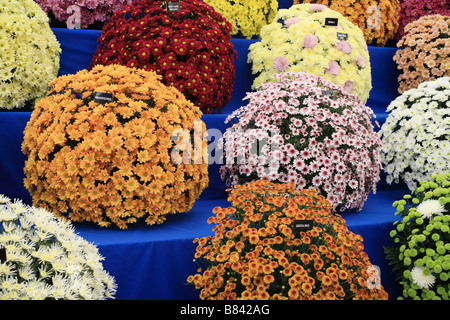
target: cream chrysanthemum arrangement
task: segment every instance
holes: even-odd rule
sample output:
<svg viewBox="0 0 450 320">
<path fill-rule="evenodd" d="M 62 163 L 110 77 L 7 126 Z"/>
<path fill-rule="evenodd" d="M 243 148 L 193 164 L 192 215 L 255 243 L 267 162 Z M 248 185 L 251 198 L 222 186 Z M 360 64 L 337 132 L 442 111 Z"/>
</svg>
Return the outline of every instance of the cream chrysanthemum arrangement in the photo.
<svg viewBox="0 0 450 320">
<path fill-rule="evenodd" d="M 256 75 L 252 88 L 255 89 L 264 82 L 272 81 L 272 76 L 277 73 L 288 72 L 304 72 L 321 76 L 326 80 L 341 86 L 349 93 L 358 95 L 365 104 L 367 100 L 372 87 L 370 59 L 365 40 L 362 31 L 339 13 L 323 5 L 313 4 L 297 4 L 288 9 L 279 10 L 272 23 L 265 26 L 261 29 L 261 40 L 249 46 L 248 62 L 252 64 L 252 73 Z"/>
<path fill-rule="evenodd" d="M 33 0 L 0 0 L 0 50 L 1 54 L 0 63 L 0 108 L 8 109 L 23 108 L 28 101 L 32 101 L 46 94 L 48 83 L 56 77 L 58 73 L 60 59 L 59 55 L 61 50 L 58 42 L 49 25 L 47 16 L 39 6 Z"/>
<path fill-rule="evenodd" d="M 402 296 L 398 299 L 431 300 L 449 300 L 450 270 L 450 213 L 450 173 L 436 175 L 429 180 L 421 182 L 419 187 L 410 194 L 405 195 L 402 199 L 394 202 L 393 206 L 397 208 L 395 215 L 400 215 L 402 219 L 394 223 L 395 229 L 390 232 L 390 236 L 394 239 L 395 246 L 385 247 L 387 258 L 393 266 L 393 270 L 397 272 L 397 278 L 403 287 Z"/>
<path fill-rule="evenodd" d="M 115 297 L 116 285 L 114 278 L 104 270 L 101 261 L 105 259 L 99 254 L 97 247 L 85 240 L 74 232 L 74 228 L 69 221 L 60 219 L 45 209 L 28 206 L 17 200 L 13 201 L 4 196 L 0 196 L 0 300 L 43 300 L 47 299 L 70 300 L 103 300 Z"/>
<path fill-rule="evenodd" d="M 271 22 L 278 9 L 278 0 L 203 0 L 208 4 L 214 8 L 219 13 L 228 21 L 232 24 L 232 35 L 237 35 L 241 34 L 246 38 L 251 38 L 254 36 L 258 36 L 261 28 L 265 25 Z"/>
<path fill-rule="evenodd" d="M 404 181 L 410 190 L 416 188 L 422 180 L 426 180 L 438 173 L 450 171 L 450 77 L 444 77 L 439 79 L 422 83 L 415 89 L 410 89 L 394 100 L 387 108 L 388 116 L 379 133 L 382 140 L 382 148 L 380 155 L 386 174 L 386 179 L 388 183 Z"/>
</svg>

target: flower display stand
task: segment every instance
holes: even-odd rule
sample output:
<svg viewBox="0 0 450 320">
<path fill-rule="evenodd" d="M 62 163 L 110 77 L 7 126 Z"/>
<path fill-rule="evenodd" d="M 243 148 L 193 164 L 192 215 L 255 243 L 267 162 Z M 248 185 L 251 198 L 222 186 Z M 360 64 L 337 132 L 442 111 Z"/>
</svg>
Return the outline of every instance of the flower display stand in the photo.
<svg viewBox="0 0 450 320">
<path fill-rule="evenodd" d="M 83 223 L 74 223 L 76 231 L 88 241 L 94 243 L 105 258 L 104 267 L 116 279 L 117 287 L 116 299 L 123 300 L 137 299 L 142 300 L 151 299 L 164 300 L 199 299 L 198 291 L 192 286 L 186 285 L 188 276 L 195 273 L 198 267 L 193 261 L 196 246 L 193 242 L 194 238 L 212 235 L 211 226 L 206 221 L 212 214 L 212 209 L 217 206 L 228 207 L 226 188 L 219 174 L 220 163 L 214 163 L 209 166 L 209 186 L 202 194 L 190 212 L 168 216 L 165 224 L 152 226 L 139 222 L 130 226 L 127 230 L 101 228 L 93 224 Z M 388 185 L 383 175 L 376 194 L 371 193 L 360 212 L 343 212 L 342 217 L 346 220 L 349 230 L 363 237 L 364 248 L 373 264 L 379 268 L 382 284 L 388 293 L 390 299 L 395 299 L 399 294 L 399 288 L 395 281 L 383 251 L 383 246 L 393 243 L 389 235 L 393 222 L 397 219 L 392 203 L 402 197 L 406 189 L 405 185 Z M 25 158 L 21 151 L 24 130 L 32 112 L 23 112 L 0 112 L 0 133 L 2 137 L 0 144 L 0 193 L 10 198 L 19 198 L 31 205 L 31 198 L 23 183 L 24 176 L 23 169 Z M 376 121 L 381 125 L 387 117 L 386 109 L 390 102 L 397 97 L 397 70 L 392 58 L 397 49 L 368 46 L 371 60 L 373 89 L 367 102 L 377 116 Z M 60 75 L 71 74 L 88 67 L 95 52 L 100 31 L 88 30 L 53 29 L 62 49 Z M 249 45 L 259 40 L 238 39 L 234 38 L 232 42 L 238 54 L 236 61 L 236 79 L 232 99 L 220 113 L 206 114 L 202 118 L 207 128 L 224 133 L 227 127 L 224 121 L 228 115 L 246 102 L 242 100 L 251 87 L 253 79 L 250 65 L 246 63 Z"/>
</svg>

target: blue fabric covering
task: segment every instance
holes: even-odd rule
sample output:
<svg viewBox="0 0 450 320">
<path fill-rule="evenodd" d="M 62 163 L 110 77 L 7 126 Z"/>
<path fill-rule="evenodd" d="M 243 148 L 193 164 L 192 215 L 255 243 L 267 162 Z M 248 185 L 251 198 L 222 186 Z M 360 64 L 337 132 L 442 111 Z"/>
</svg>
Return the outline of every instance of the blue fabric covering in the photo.
<svg viewBox="0 0 450 320">
<path fill-rule="evenodd" d="M 118 285 L 117 299 L 198 299 L 198 292 L 194 291 L 192 286 L 185 285 L 187 277 L 196 272 L 197 267 L 193 260 L 196 246 L 191 242 L 197 237 L 212 235 L 212 226 L 206 222 L 214 206 L 227 206 L 225 187 L 218 174 L 219 164 L 214 164 L 209 167 L 210 177 L 210 184 L 190 212 L 170 216 L 164 224 L 150 227 L 141 222 L 131 226 L 128 230 L 119 230 L 115 228 L 102 229 L 94 225 L 75 223 L 77 232 L 87 240 L 94 243 L 105 258 L 104 268 L 115 277 Z M 382 181 L 376 194 L 371 194 L 362 211 L 358 213 L 348 212 L 343 214 L 350 230 L 363 236 L 365 249 L 372 263 L 380 267 L 383 285 L 393 299 L 398 296 L 399 290 L 384 255 L 382 246 L 391 244 L 389 233 L 396 218 L 392 206 L 392 202 L 401 198 L 407 191 L 401 186 L 388 186 Z M 31 197 L 23 185 L 23 167 L 26 157 L 20 152 L 24 129 L 30 116 L 30 112 L 6 112 L 0 112 L 0 167 L 0 193 L 12 198 L 22 199 L 26 203 L 31 204 Z M 375 112 L 380 123 L 386 117 L 385 108 L 397 95 L 397 72 L 392 57 L 396 49 L 369 47 L 372 65 L 373 87 L 368 104 Z M 71 74 L 88 67 L 96 47 L 100 31 L 53 29 L 62 47 L 60 75 Z M 203 120 L 208 128 L 215 128 L 224 133 L 226 126 L 223 121 L 229 113 L 245 103 L 241 100 L 250 89 L 253 78 L 247 60 L 248 44 L 258 40 L 232 39 L 239 56 L 236 61 L 236 82 L 232 99 L 221 114 L 204 115 Z"/>
</svg>

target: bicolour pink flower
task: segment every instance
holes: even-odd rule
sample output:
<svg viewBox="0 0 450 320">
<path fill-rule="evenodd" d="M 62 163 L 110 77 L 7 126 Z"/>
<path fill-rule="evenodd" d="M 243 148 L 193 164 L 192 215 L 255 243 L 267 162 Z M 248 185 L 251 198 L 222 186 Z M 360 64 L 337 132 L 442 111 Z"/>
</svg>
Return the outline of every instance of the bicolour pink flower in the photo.
<svg viewBox="0 0 450 320">
<path fill-rule="evenodd" d="M 334 47 L 340 51 L 346 54 L 348 54 L 350 53 L 352 49 L 351 45 L 348 41 L 344 40 L 346 41 L 341 41 Z"/>
<path fill-rule="evenodd" d="M 360 54 L 356 62 L 359 67 L 361 68 L 365 68 L 366 66 L 366 62 L 365 58 L 361 55 Z"/>
<path fill-rule="evenodd" d="M 327 9 L 327 6 L 320 4 L 311 4 L 309 8 L 310 11 L 323 11 Z"/>
<path fill-rule="evenodd" d="M 344 87 L 343 87 L 346 92 L 351 94 L 353 91 L 355 86 L 354 82 L 353 82 L 349 80 L 347 80 L 344 85 Z"/>
<path fill-rule="evenodd" d="M 326 68 L 325 71 L 327 73 L 331 73 L 329 74 L 335 75 L 339 74 L 340 70 L 340 66 L 339 66 L 338 62 L 334 61 L 335 60 L 330 60 L 328 66 L 327 70 Z"/>
<path fill-rule="evenodd" d="M 295 24 L 300 22 L 301 21 L 300 18 L 296 17 L 292 17 L 294 18 L 290 18 L 284 21 L 285 26 L 288 27 L 289 27 Z"/>
<path fill-rule="evenodd" d="M 318 38 L 315 36 L 310 34 L 306 34 L 308 35 L 305 35 L 303 45 L 306 48 L 313 48 L 318 42 Z"/>
<path fill-rule="evenodd" d="M 277 72 L 281 72 L 285 71 L 288 67 L 289 66 L 289 62 L 288 58 L 284 56 L 281 56 L 274 59 L 273 67 Z"/>
</svg>

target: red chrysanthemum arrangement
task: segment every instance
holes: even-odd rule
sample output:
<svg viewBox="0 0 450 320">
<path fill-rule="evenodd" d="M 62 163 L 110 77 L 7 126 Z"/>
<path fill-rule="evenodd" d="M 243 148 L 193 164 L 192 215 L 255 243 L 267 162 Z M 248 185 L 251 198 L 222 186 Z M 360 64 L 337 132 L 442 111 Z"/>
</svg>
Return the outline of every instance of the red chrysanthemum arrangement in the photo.
<svg viewBox="0 0 450 320">
<path fill-rule="evenodd" d="M 221 110 L 231 98 L 235 77 L 235 71 L 234 60 L 237 54 L 231 42 L 231 24 L 227 21 L 210 6 L 200 0 L 180 1 L 180 8 L 167 7 L 172 3 L 165 1 L 142 0 L 134 2 L 115 12 L 110 22 L 106 24 L 99 39 L 100 44 L 93 58 L 90 68 L 98 64 L 107 65 L 114 63 L 153 71 L 162 76 L 162 82 L 169 86 L 173 86 L 183 93 L 185 97 L 201 109 L 203 113 L 210 113 Z"/>
</svg>

